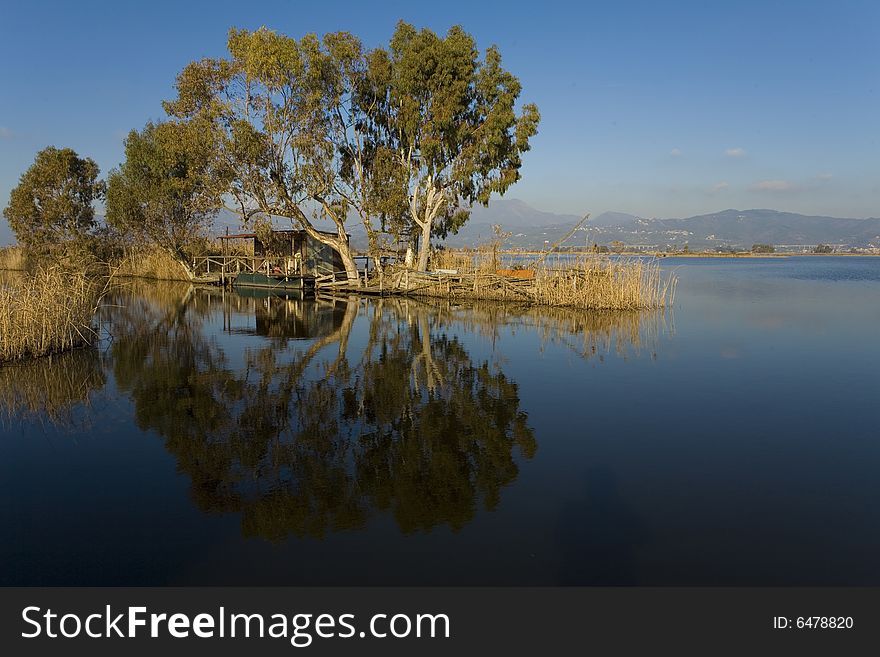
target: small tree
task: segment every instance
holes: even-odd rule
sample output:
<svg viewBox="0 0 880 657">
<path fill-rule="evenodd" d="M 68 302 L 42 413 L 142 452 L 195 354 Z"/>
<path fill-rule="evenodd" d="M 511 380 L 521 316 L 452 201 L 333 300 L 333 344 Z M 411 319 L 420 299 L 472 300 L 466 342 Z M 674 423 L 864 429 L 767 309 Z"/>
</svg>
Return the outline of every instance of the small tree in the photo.
<svg viewBox="0 0 880 657">
<path fill-rule="evenodd" d="M 143 130 L 130 132 L 125 142 L 125 162 L 109 174 L 106 207 L 107 223 L 121 233 L 132 235 L 168 252 L 192 278 L 187 248 L 204 230 L 222 202 L 214 186 L 210 184 L 213 141 L 209 124 L 166 122 L 157 124 L 148 123 Z"/>
<path fill-rule="evenodd" d="M 81 239 L 95 229 L 96 225 L 93 203 L 103 198 L 105 190 L 104 182 L 98 180 L 99 168 L 91 158 L 81 158 L 70 148 L 60 149 L 50 146 L 37 153 L 34 163 L 21 177 L 18 185 L 11 191 L 9 204 L 3 211 L 19 243 L 31 251 L 44 252 L 60 244 Z"/>
<path fill-rule="evenodd" d="M 815 248 L 813 252 L 817 254 L 829 254 L 833 252 L 833 248 L 829 245 L 823 244 L 818 244 Z"/>
<path fill-rule="evenodd" d="M 766 244 L 757 243 L 752 246 L 751 251 L 758 254 L 765 254 L 774 253 L 775 249 L 772 245 Z"/>
</svg>

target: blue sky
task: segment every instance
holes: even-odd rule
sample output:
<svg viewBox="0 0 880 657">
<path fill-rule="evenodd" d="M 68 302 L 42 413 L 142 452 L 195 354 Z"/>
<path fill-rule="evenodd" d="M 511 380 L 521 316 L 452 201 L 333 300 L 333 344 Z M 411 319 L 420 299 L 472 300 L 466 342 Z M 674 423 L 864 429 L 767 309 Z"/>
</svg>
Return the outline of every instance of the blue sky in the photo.
<svg viewBox="0 0 880 657">
<path fill-rule="evenodd" d="M 461 23 L 483 46 L 498 44 L 506 65 L 523 83 L 522 101 L 537 103 L 542 113 L 541 129 L 524 161 L 523 180 L 507 193 L 544 210 L 579 214 L 613 209 L 651 217 L 684 216 L 727 208 L 765 207 L 804 213 L 859 217 L 880 215 L 880 2 L 554 2 L 291 2 L 164 2 L 30 2 L 6 3 L 0 20 L 0 201 L 5 206 L 9 193 L 38 150 L 48 145 L 68 146 L 95 159 L 104 173 L 120 162 L 126 131 L 163 116 L 160 100 L 172 97 L 174 77 L 188 61 L 206 56 L 223 56 L 228 27 L 269 27 L 293 36 L 348 29 L 370 46 L 386 44 L 399 18 L 440 32 Z M 11 240 L 6 224 L 0 220 L 0 245 Z"/>
</svg>

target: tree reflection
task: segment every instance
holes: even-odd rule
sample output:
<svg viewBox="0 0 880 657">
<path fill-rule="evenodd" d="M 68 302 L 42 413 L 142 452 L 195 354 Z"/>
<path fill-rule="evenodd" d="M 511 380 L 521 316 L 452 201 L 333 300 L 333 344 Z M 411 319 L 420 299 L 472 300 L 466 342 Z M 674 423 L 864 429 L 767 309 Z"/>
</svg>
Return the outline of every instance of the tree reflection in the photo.
<svg viewBox="0 0 880 657">
<path fill-rule="evenodd" d="M 243 534 L 282 541 L 287 535 L 321 537 L 326 533 L 361 528 L 379 513 L 391 513 L 402 532 L 429 531 L 442 525 L 458 531 L 483 507 L 490 510 L 499 504 L 502 489 L 517 478 L 519 457 L 532 458 L 537 444 L 520 404 L 516 384 L 487 362 L 474 362 L 462 344 L 444 330 L 435 311 L 403 301 L 383 301 L 363 307 L 357 299 L 310 302 L 271 297 L 244 301 L 239 296 L 196 293 L 173 304 L 159 303 L 139 295 L 115 310 L 112 355 L 117 385 L 134 400 L 139 427 L 159 433 L 191 481 L 194 500 L 204 512 L 241 513 Z M 199 309 L 204 304 L 223 307 L 224 330 L 236 336 L 235 313 L 253 309 L 257 334 L 270 338 L 264 343 L 247 342 L 243 364 L 229 364 L 235 353 L 221 332 L 212 332 Z M 356 322 L 368 329 L 356 348 L 348 346 Z"/>
</svg>

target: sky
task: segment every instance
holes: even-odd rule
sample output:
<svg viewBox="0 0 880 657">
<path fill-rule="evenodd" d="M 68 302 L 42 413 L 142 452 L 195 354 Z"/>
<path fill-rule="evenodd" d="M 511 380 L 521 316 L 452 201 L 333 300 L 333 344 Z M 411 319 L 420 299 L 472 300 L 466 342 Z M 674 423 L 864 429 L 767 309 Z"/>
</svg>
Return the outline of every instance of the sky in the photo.
<svg viewBox="0 0 880 657">
<path fill-rule="evenodd" d="M 8 2 L 0 11 L 0 196 L 2 206 L 38 151 L 47 146 L 68 147 L 94 159 L 105 173 L 121 161 L 126 132 L 163 116 L 161 101 L 173 97 L 175 76 L 190 60 L 224 56 L 228 29 L 268 27 L 291 36 L 346 30 L 360 37 L 367 47 L 386 45 L 399 19 L 443 33 L 457 23 L 473 34 L 481 48 L 497 44 L 505 66 L 523 82 L 521 101 L 537 103 L 543 119 L 525 159 L 521 180 L 505 194 L 545 211 L 575 214 L 613 210 L 649 217 L 680 217 L 732 208 L 762 208 L 845 217 L 880 217 L 880 3 L 839 1 L 637 2 L 507 2 L 446 0 L 441 3 L 259 1 L 46 2 Z M 0 219 L 0 246 L 13 240 L 4 220 Z"/>
</svg>

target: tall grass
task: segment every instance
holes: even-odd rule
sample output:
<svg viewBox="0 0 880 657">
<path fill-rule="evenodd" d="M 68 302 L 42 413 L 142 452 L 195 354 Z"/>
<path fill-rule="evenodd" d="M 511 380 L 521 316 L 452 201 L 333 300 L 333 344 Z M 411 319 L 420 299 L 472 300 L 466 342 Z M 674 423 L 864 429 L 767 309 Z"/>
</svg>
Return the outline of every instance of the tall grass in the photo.
<svg viewBox="0 0 880 657">
<path fill-rule="evenodd" d="M 107 289 L 110 279 L 106 276 L 98 276 L 82 271 L 66 271 L 56 267 L 43 267 L 0 286 L 0 362 L 55 353 L 92 343 L 95 339 L 94 318 L 99 301 Z"/>
<path fill-rule="evenodd" d="M 673 302 L 676 280 L 673 275 L 663 276 L 658 261 L 638 258 L 626 259 L 603 256 L 586 256 L 567 268 L 540 268 L 536 270 L 533 294 L 536 303 L 543 305 L 581 308 L 595 310 L 630 310 L 662 307 Z"/>
<path fill-rule="evenodd" d="M 145 247 L 131 250 L 116 262 L 116 275 L 122 277 L 146 278 L 161 280 L 190 281 L 190 277 L 184 267 L 166 251 L 158 248 Z"/>
<path fill-rule="evenodd" d="M 22 270 L 26 269 L 26 257 L 24 249 L 18 246 L 7 246 L 0 249 L 0 270 Z"/>
<path fill-rule="evenodd" d="M 409 294 L 471 299 L 513 300 L 537 305 L 592 310 L 637 310 L 659 308 L 673 304 L 676 284 L 675 275 L 662 273 L 658 259 L 622 258 L 600 255 L 585 255 L 564 265 L 557 263 L 550 266 L 542 262 L 518 265 L 516 269 L 501 269 L 499 254 L 485 250 L 473 252 L 439 251 L 433 256 L 432 267 L 436 270 L 451 270 L 456 274 L 420 275 L 413 274 L 399 279 L 409 282 Z"/>
</svg>

